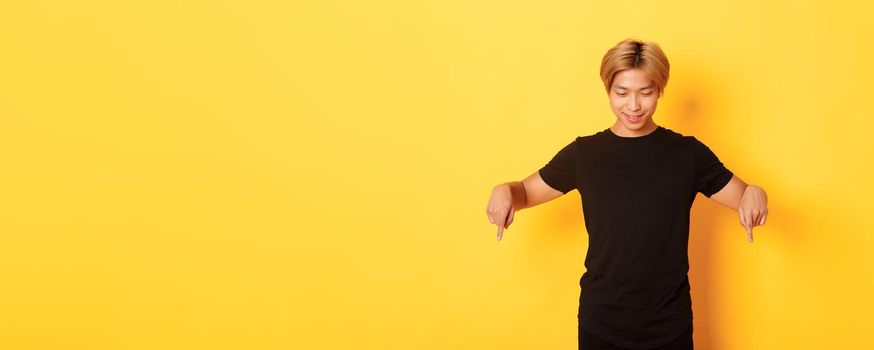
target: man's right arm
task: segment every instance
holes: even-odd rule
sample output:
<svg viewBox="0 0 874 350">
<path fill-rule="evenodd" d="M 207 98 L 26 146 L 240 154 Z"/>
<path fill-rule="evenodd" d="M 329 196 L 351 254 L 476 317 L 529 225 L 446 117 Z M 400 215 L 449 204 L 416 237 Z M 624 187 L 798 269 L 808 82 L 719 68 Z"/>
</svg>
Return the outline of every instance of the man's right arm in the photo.
<svg viewBox="0 0 874 350">
<path fill-rule="evenodd" d="M 518 210 L 533 207 L 546 202 L 550 201 L 563 195 L 564 193 L 552 188 L 543 180 L 538 171 L 535 172 L 520 182 L 509 182 L 498 186 L 508 186 L 512 197 L 513 209 Z"/>
<path fill-rule="evenodd" d="M 487 207 L 487 214 L 490 222 L 498 226 L 497 240 L 500 240 L 504 229 L 509 227 L 513 220 L 515 211 L 541 204 L 561 196 L 563 193 L 551 187 L 545 183 L 537 171 L 536 172 L 520 182 L 511 182 L 498 185 L 494 187 Z"/>
<path fill-rule="evenodd" d="M 522 181 L 522 186 L 526 195 L 526 200 L 524 208 L 533 207 L 546 202 L 550 201 L 563 195 L 564 193 L 549 186 L 542 178 L 538 171 L 535 171 L 534 173 Z"/>
</svg>

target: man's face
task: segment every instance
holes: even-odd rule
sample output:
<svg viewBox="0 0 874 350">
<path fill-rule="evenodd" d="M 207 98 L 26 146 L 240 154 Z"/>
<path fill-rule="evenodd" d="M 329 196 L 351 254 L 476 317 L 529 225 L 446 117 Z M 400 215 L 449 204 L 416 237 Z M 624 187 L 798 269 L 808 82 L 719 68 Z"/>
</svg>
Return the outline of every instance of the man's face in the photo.
<svg viewBox="0 0 874 350">
<path fill-rule="evenodd" d="M 656 109 L 658 99 L 661 94 L 655 84 L 642 69 L 627 69 L 616 74 L 609 92 L 609 97 L 612 111 L 616 115 L 617 120 L 613 128 L 620 136 L 641 136 L 653 130 L 655 126 L 652 117 Z"/>
</svg>

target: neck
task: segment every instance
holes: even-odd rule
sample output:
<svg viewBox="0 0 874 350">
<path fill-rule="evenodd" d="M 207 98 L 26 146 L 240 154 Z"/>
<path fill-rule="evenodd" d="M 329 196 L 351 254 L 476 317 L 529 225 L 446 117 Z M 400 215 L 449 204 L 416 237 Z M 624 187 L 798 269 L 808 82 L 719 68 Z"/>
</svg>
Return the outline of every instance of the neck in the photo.
<svg viewBox="0 0 874 350">
<path fill-rule="evenodd" d="M 611 131 L 615 134 L 624 137 L 638 137 L 648 135 L 654 131 L 659 127 L 650 119 L 644 126 L 636 130 L 632 130 L 625 128 L 621 122 L 617 121 L 614 125 L 610 127 Z"/>
</svg>

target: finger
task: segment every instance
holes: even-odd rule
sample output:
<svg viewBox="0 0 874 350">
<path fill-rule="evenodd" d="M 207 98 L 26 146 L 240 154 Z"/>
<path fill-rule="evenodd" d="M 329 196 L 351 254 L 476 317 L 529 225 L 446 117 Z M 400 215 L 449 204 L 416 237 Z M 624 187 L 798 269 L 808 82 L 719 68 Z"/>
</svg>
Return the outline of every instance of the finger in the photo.
<svg viewBox="0 0 874 350">
<path fill-rule="evenodd" d="M 500 241 L 502 237 L 504 229 L 505 229 L 506 225 L 506 217 L 507 219 L 506 213 L 496 213 L 495 220 L 498 228 L 497 239 L 498 240 Z"/>
<path fill-rule="evenodd" d="M 749 211 L 744 213 L 744 219 L 745 225 L 747 229 L 747 240 L 751 243 L 753 243 L 753 229 L 756 225 L 755 218 L 752 211 Z"/>
<path fill-rule="evenodd" d="M 748 224 L 745 226 L 746 228 L 748 240 L 751 244 L 753 241 L 752 226 Z"/>
<path fill-rule="evenodd" d="M 490 223 L 493 224 L 495 223 L 493 218 L 491 214 L 491 213 L 486 212 Z"/>
<path fill-rule="evenodd" d="M 507 229 L 512 222 L 513 222 L 514 218 L 514 216 L 515 210 L 514 210 L 511 208 L 509 213 L 509 217 L 507 223 L 506 222 L 506 227 Z"/>
<path fill-rule="evenodd" d="M 767 216 L 767 213 L 763 214 L 765 215 L 762 215 L 761 221 L 761 225 L 765 225 Z"/>
</svg>

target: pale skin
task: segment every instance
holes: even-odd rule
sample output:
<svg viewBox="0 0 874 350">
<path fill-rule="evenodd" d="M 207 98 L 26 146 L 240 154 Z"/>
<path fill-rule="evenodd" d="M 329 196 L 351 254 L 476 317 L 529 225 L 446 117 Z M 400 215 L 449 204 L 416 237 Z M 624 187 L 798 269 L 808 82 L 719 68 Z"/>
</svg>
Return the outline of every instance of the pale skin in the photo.
<svg viewBox="0 0 874 350">
<path fill-rule="evenodd" d="M 638 137 L 648 134 L 658 128 L 652 119 L 658 101 L 662 93 L 643 70 L 631 69 L 617 73 L 608 93 L 612 110 L 616 117 L 616 121 L 610 129 L 617 135 L 624 137 Z M 497 225 L 497 240 L 501 240 L 504 231 L 513 221 L 515 212 L 522 209 L 533 207 L 560 197 L 563 193 L 547 185 L 537 171 L 521 181 L 501 184 L 493 188 L 486 210 L 490 223 Z M 709 198 L 737 212 L 741 226 L 746 230 L 748 242 L 753 243 L 753 227 L 765 225 L 768 213 L 767 195 L 761 187 L 747 184 L 738 177 L 734 175 L 731 180 L 719 191 Z"/>
</svg>

